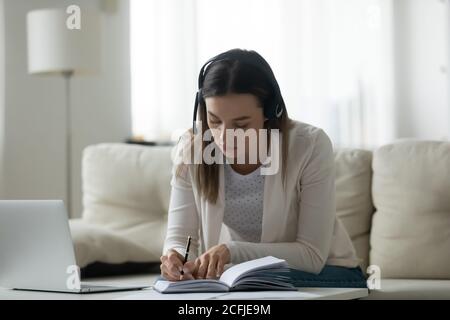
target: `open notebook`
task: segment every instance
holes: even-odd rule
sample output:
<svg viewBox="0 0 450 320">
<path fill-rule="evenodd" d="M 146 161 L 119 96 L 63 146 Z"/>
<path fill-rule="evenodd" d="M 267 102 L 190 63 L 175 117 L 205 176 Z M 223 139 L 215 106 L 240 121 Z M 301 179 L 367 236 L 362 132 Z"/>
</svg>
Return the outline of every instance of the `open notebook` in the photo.
<svg viewBox="0 0 450 320">
<path fill-rule="evenodd" d="M 268 256 L 235 265 L 227 269 L 218 280 L 214 279 L 202 279 L 178 281 L 157 280 L 154 285 L 154 289 L 161 293 L 177 293 L 200 292 L 219 292 L 255 290 L 297 290 L 292 284 L 287 281 L 289 278 L 281 273 L 289 271 L 287 261 L 270 256 Z"/>
</svg>

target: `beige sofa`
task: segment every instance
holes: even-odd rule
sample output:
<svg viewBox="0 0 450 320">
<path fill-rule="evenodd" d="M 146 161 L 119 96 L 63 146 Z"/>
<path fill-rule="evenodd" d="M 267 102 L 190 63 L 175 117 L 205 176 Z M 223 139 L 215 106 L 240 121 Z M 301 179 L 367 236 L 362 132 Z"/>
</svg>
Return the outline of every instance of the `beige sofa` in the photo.
<svg viewBox="0 0 450 320">
<path fill-rule="evenodd" d="M 379 270 L 381 278 L 379 289 L 370 290 L 369 299 L 450 299 L 450 142 L 402 140 L 375 150 L 341 149 L 335 151 L 337 203 L 337 214 L 347 228 L 359 256 L 363 261 L 363 271 L 371 264 L 371 270 Z M 138 263 L 151 262 L 158 263 L 163 245 L 170 196 L 171 150 L 170 146 L 152 147 L 129 144 L 98 144 L 84 149 L 82 167 L 83 210 L 82 219 L 70 221 L 78 264 L 83 268 L 99 262 L 113 265 L 133 262 Z"/>
</svg>

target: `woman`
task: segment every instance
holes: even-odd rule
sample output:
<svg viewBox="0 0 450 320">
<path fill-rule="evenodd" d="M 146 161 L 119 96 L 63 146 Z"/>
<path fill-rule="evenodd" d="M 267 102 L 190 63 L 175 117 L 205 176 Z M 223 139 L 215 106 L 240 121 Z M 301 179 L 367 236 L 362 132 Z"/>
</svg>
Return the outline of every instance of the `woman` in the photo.
<svg viewBox="0 0 450 320">
<path fill-rule="evenodd" d="M 198 111 L 201 124 L 188 132 L 188 144 L 178 144 L 183 161 L 174 167 L 171 183 L 172 188 L 169 208 L 167 233 L 161 258 L 161 277 L 172 281 L 220 277 L 227 266 L 270 255 L 284 259 L 289 263 L 292 282 L 297 286 L 320 286 L 365 287 L 365 280 L 349 236 L 335 214 L 335 193 L 333 148 L 330 139 L 322 129 L 289 118 L 277 81 L 268 63 L 255 51 L 233 49 L 212 58 L 203 66 L 199 76 L 199 90 L 195 101 L 194 122 Z M 184 264 L 185 245 L 188 236 L 193 237 L 188 261 Z M 213 160 L 225 160 L 212 162 L 205 159 L 209 148 Z M 201 158 L 200 162 L 193 162 L 191 150 Z M 244 133 L 244 140 L 228 134 L 231 133 Z M 254 149 L 255 135 L 245 135 L 249 132 L 258 132 Z"/>
</svg>

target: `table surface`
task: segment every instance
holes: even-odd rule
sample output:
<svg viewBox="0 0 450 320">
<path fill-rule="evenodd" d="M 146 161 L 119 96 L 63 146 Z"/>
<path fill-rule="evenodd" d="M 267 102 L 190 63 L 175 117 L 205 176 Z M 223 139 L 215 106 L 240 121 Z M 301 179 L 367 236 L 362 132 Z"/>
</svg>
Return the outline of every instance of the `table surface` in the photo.
<svg viewBox="0 0 450 320">
<path fill-rule="evenodd" d="M 368 296 L 368 290 L 359 288 L 299 288 L 298 292 L 292 291 L 287 292 L 267 291 L 241 292 L 225 293 L 195 293 L 173 294 L 160 294 L 150 288 L 142 290 L 84 294 L 79 294 L 48 292 L 13 290 L 4 288 L 0 288 L 0 300 L 113 300 L 117 299 L 148 300 L 155 300 L 159 299 L 168 300 L 173 300 L 236 299 L 246 299 L 250 300 L 271 299 L 296 300 L 334 299 L 339 300 L 358 299 Z M 124 286 L 125 285 L 147 285 L 151 286 L 158 275 L 156 274 L 140 275 L 97 278 L 88 279 L 82 282 L 87 282 L 91 284 Z"/>
</svg>

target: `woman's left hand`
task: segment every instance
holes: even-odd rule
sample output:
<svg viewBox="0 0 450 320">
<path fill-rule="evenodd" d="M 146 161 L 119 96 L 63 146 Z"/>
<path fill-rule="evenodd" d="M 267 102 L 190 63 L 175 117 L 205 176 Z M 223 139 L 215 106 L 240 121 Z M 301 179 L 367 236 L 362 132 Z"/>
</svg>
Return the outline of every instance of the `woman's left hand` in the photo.
<svg viewBox="0 0 450 320">
<path fill-rule="evenodd" d="M 224 266 L 229 263 L 231 258 L 229 248 L 224 244 L 220 244 L 210 248 L 210 249 L 200 256 L 195 260 L 196 270 L 195 279 L 215 279 L 220 277 L 224 270 Z"/>
</svg>

